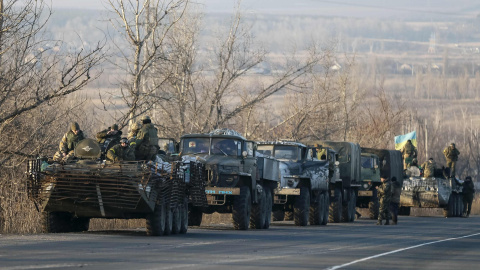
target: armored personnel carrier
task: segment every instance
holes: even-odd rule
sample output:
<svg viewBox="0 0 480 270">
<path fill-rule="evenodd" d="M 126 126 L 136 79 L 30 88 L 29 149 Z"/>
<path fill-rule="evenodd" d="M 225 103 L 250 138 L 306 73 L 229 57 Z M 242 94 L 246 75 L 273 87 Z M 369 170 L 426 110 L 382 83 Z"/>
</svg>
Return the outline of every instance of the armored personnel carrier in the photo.
<svg viewBox="0 0 480 270">
<path fill-rule="evenodd" d="M 322 160 L 317 159 L 312 148 L 298 142 L 282 140 L 273 142 L 258 142 L 258 152 L 265 156 L 270 156 L 274 157 L 280 161 L 280 169 L 281 179 L 280 183 L 274 191 L 274 220 L 283 220 L 286 214 L 293 213 L 293 217 L 295 225 L 300 226 L 306 226 L 310 221 L 310 225 L 326 225 L 328 221 L 329 201 L 328 191 L 329 187 L 329 162 L 335 162 L 326 158 Z"/>
<path fill-rule="evenodd" d="M 444 208 L 444 217 L 461 217 L 463 211 L 462 180 L 451 178 L 446 178 L 443 169 L 435 169 L 434 176 L 426 178 L 417 176 L 412 176 L 408 178 L 404 179 L 400 204 L 400 214 L 406 215 L 410 214 L 411 207 L 426 208 Z"/>
<path fill-rule="evenodd" d="M 186 233 L 188 228 L 187 204 L 188 200 L 187 194 L 190 185 L 188 171 L 195 170 L 196 163 L 186 164 L 179 162 L 165 162 L 157 158 L 156 162 L 150 161 L 136 161 L 108 163 L 100 159 L 101 149 L 98 143 L 90 138 L 80 141 L 75 149 L 75 160 L 64 164 L 56 163 L 50 164 L 44 159 L 28 160 L 27 177 L 28 196 L 43 215 L 43 228 L 45 232 L 74 232 L 88 230 L 90 218 L 117 218 L 121 219 L 146 218 L 146 234 L 155 236 L 181 233 Z"/>
<path fill-rule="evenodd" d="M 190 194 L 189 220 L 191 226 L 200 226 L 203 213 L 211 214 L 215 212 L 222 213 L 232 213 L 232 221 L 235 229 L 244 230 L 250 227 L 256 229 L 269 229 L 271 219 L 273 190 L 280 180 L 279 175 L 279 162 L 273 158 L 264 156 L 257 156 L 256 150 L 257 144 L 246 139 L 234 130 L 224 129 L 218 129 L 209 133 L 203 134 L 188 134 L 181 137 L 180 146 L 180 155 L 185 162 L 190 160 L 202 163 L 203 167 L 191 174 L 195 176 L 195 185 L 205 188 L 206 200 L 202 203 L 202 194 Z"/>
</svg>

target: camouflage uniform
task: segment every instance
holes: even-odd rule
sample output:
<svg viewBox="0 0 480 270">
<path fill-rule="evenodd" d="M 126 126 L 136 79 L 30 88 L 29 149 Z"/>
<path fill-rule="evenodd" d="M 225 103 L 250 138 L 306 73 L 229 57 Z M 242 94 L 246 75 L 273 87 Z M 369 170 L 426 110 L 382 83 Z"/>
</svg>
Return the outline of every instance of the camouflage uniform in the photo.
<svg viewBox="0 0 480 270">
<path fill-rule="evenodd" d="M 426 178 L 435 176 L 434 175 L 434 170 L 435 172 L 436 163 L 432 160 L 434 159 L 429 159 L 429 160 L 424 162 L 421 167 L 422 167 L 424 176 Z"/>
<path fill-rule="evenodd" d="M 130 130 L 127 136 L 128 140 L 130 140 L 130 142 L 134 142 L 136 138 L 137 134 L 141 127 L 141 124 L 135 122 L 130 126 Z"/>
<path fill-rule="evenodd" d="M 117 144 L 108 150 L 106 156 L 107 160 L 115 162 L 120 161 L 131 161 L 135 160 L 135 156 L 133 148 L 127 145 L 124 148 L 121 144 Z"/>
<path fill-rule="evenodd" d="M 402 152 L 402 156 L 404 160 L 404 169 L 407 169 L 408 167 L 412 162 L 415 157 L 417 157 L 417 150 L 410 140 L 409 139 L 401 151 Z"/>
<path fill-rule="evenodd" d="M 57 162 L 66 162 L 71 160 L 74 156 L 74 150 L 79 141 L 85 139 L 85 137 L 79 126 L 75 121 L 71 125 L 71 129 L 66 133 L 65 133 L 60 142 L 59 147 L 59 151 L 54 154 L 53 160 Z M 77 133 L 73 132 L 77 130 Z"/>
<path fill-rule="evenodd" d="M 141 129 L 138 131 L 135 142 L 135 154 L 137 160 L 152 160 L 157 153 L 159 148 L 158 145 L 158 140 L 157 129 L 149 122 L 143 124 Z"/>
<path fill-rule="evenodd" d="M 109 128 L 101 131 L 96 134 L 97 141 L 99 142 L 104 153 L 108 151 L 108 149 L 120 143 L 122 133 L 123 132 L 118 130 L 118 125 L 114 124 Z"/>
<path fill-rule="evenodd" d="M 398 211 L 400 202 L 400 198 L 403 184 L 403 178 L 401 179 L 396 179 L 396 177 L 394 182 L 392 177 L 391 189 L 392 187 L 392 195 L 390 205 L 390 209 L 389 209 L 391 214 L 393 225 L 396 225 L 398 221 Z"/>
<path fill-rule="evenodd" d="M 472 181 L 470 176 L 468 176 L 463 184 L 463 192 L 462 190 L 463 196 L 463 202 L 464 206 L 463 211 L 463 216 L 468 218 L 471 211 L 471 209 L 475 191 L 474 183 Z"/>
<path fill-rule="evenodd" d="M 389 225 L 389 218 L 390 214 L 389 211 L 390 203 L 392 195 L 392 190 L 391 183 L 389 179 L 387 179 L 378 187 L 377 192 L 379 198 L 380 204 L 380 206 L 378 220 L 377 225 L 382 225 L 382 220 L 386 220 L 386 221 L 385 225 Z"/>
<path fill-rule="evenodd" d="M 455 148 L 455 144 L 452 143 L 449 147 L 445 148 L 443 152 L 445 156 L 447 163 L 447 167 L 450 168 L 450 177 L 455 177 L 455 168 L 456 162 L 458 159 L 458 155 L 461 153 Z"/>
</svg>

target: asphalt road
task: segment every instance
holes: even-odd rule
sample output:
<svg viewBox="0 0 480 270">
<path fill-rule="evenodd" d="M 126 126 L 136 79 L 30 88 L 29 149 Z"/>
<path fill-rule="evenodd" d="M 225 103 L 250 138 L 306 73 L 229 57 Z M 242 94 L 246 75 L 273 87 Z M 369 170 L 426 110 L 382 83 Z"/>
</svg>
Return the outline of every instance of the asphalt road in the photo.
<svg viewBox="0 0 480 270">
<path fill-rule="evenodd" d="M 70 269 L 74 268 L 93 269 L 343 269 L 478 269 L 480 265 L 480 217 L 460 218 L 424 217 L 400 217 L 399 226 L 376 226 L 373 220 L 361 219 L 349 224 L 345 223 L 317 226 L 295 227 L 292 222 L 275 222 L 269 230 L 235 231 L 229 224 L 189 228 L 188 234 L 163 237 L 150 237 L 145 235 L 144 229 L 121 231 L 92 231 L 81 233 L 27 235 L 0 235 L 0 270 L 21 269 Z"/>
</svg>

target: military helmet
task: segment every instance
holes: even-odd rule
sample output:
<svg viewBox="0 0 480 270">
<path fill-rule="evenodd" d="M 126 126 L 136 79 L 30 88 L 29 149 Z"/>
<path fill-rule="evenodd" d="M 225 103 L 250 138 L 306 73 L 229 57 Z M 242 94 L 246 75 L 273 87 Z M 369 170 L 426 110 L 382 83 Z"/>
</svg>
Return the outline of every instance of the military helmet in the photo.
<svg viewBox="0 0 480 270">
<path fill-rule="evenodd" d="M 118 130 L 118 125 L 117 124 L 114 124 L 109 128 L 113 130 Z"/>
<path fill-rule="evenodd" d="M 454 147 L 455 147 L 455 143 L 451 143 L 450 145 Z"/>
<path fill-rule="evenodd" d="M 145 115 L 145 117 L 144 115 L 141 119 L 142 121 L 146 120 L 150 120 L 150 117 Z"/>
<path fill-rule="evenodd" d="M 465 181 L 472 181 L 472 180 L 471 176 L 467 176 L 465 179 Z"/>
<path fill-rule="evenodd" d="M 126 137 L 122 137 L 124 138 L 121 138 L 120 143 L 124 143 L 128 144 L 128 139 Z"/>
<path fill-rule="evenodd" d="M 72 122 L 70 126 L 71 126 L 71 130 L 74 131 L 80 130 L 79 124 L 76 122 Z"/>
</svg>

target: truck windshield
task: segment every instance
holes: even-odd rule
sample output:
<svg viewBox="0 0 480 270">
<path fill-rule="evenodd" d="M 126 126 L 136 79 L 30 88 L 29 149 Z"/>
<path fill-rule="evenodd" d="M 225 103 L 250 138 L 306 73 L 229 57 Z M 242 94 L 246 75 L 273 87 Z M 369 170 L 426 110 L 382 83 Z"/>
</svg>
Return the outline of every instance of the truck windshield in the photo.
<svg viewBox="0 0 480 270">
<path fill-rule="evenodd" d="M 236 156 L 242 155 L 241 154 L 241 142 L 237 140 L 231 139 L 218 138 L 214 138 L 212 139 L 211 150 L 211 154 L 214 155 Z"/>
<path fill-rule="evenodd" d="M 361 163 L 363 168 L 373 168 L 372 159 L 369 157 L 363 157 L 362 155 L 361 159 Z"/>
<path fill-rule="evenodd" d="M 258 145 L 257 150 L 260 153 L 264 155 L 271 156 L 273 155 L 273 147 L 274 149 L 273 145 Z"/>
<path fill-rule="evenodd" d="M 181 148 L 182 155 L 191 154 L 195 154 L 208 153 L 209 151 L 210 139 L 208 138 L 184 138 L 182 144 L 182 150 Z"/>
<path fill-rule="evenodd" d="M 276 145 L 275 147 L 274 156 L 275 158 L 282 159 L 286 159 L 297 160 L 299 155 L 298 154 L 298 149 L 296 146 L 280 145 Z"/>
</svg>

